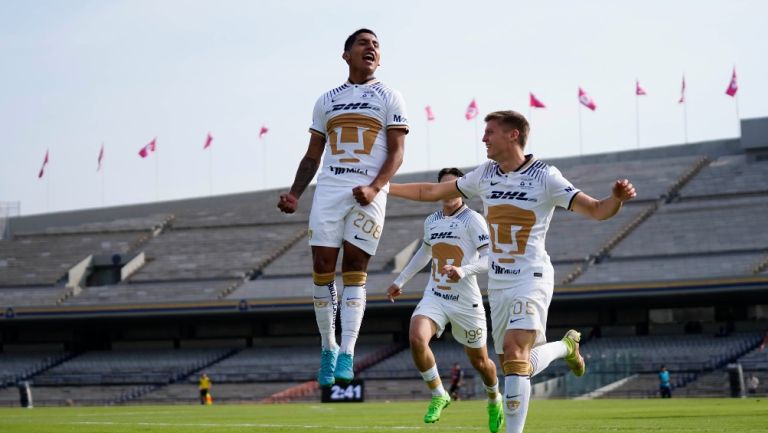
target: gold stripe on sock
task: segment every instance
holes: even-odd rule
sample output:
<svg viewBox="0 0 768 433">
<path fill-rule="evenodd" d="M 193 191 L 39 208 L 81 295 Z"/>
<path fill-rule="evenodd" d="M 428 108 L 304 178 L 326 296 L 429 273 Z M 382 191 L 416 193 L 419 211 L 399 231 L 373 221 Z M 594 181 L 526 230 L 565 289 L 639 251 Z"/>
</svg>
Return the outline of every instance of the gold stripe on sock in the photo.
<svg viewBox="0 0 768 433">
<path fill-rule="evenodd" d="M 510 360 L 503 362 L 503 366 L 504 374 L 508 375 L 529 376 L 532 372 L 532 368 L 530 362 L 525 360 Z"/>
<path fill-rule="evenodd" d="M 329 284 L 335 280 L 335 272 L 327 273 L 317 273 L 313 272 L 312 277 L 313 275 L 313 281 L 315 285 L 321 286 Z"/>
<path fill-rule="evenodd" d="M 367 273 L 359 271 L 351 271 L 347 272 L 342 272 L 342 278 L 344 286 L 364 286 L 366 282 L 367 278 Z"/>
</svg>

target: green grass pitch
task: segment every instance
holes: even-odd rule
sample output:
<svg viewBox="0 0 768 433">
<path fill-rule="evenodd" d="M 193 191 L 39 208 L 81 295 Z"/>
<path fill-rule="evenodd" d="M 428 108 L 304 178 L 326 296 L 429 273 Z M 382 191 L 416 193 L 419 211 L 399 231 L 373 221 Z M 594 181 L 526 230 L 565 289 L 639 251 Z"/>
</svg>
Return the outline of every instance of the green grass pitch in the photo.
<svg viewBox="0 0 768 433">
<path fill-rule="evenodd" d="M 443 412 L 442 420 L 432 425 L 423 424 L 422 418 L 427 402 L 321 404 L 170 406 L 78 407 L 19 409 L 0 408 L 0 433 L 75 433 L 204 432 L 208 433 L 273 432 L 464 432 L 487 432 L 484 401 L 456 401 Z M 621 432 L 718 432 L 768 432 L 768 401 L 759 399 L 682 399 L 656 400 L 534 401 L 528 415 L 526 433 L 549 432 Z"/>
</svg>

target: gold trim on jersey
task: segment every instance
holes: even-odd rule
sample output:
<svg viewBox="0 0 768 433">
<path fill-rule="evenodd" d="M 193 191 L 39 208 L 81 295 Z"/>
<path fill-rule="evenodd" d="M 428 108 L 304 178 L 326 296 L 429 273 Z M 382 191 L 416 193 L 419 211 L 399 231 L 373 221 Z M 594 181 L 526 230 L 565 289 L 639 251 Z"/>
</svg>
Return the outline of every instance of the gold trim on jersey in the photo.
<svg viewBox="0 0 768 433">
<path fill-rule="evenodd" d="M 359 114 L 342 114 L 332 118 L 327 122 L 326 129 L 328 132 L 328 141 L 330 145 L 332 155 L 338 155 L 350 152 L 340 147 L 343 145 L 357 145 L 360 147 L 351 151 L 351 153 L 368 155 L 371 153 L 377 137 L 383 126 L 379 120 L 371 117 Z M 339 162 L 346 163 L 356 163 L 360 161 L 358 158 L 340 158 Z"/>
<path fill-rule="evenodd" d="M 488 206 L 487 220 L 490 236 L 492 251 L 497 254 L 505 254 L 510 256 L 521 255 L 525 254 L 528 239 L 532 229 L 536 222 L 536 216 L 535 212 L 517 207 L 513 205 L 503 204 L 503 205 Z M 502 257 L 497 260 L 500 263 L 515 263 L 514 257 Z"/>
</svg>

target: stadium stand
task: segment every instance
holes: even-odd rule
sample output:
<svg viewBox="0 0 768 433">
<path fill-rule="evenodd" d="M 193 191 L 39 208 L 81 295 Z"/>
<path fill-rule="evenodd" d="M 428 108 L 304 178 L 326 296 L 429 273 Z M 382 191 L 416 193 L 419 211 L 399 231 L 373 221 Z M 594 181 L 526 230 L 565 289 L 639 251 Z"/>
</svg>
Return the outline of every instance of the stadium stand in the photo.
<svg viewBox="0 0 768 433">
<path fill-rule="evenodd" d="M 36 405 L 95 404 L 197 403 L 197 377 L 203 369 L 212 377 L 214 401 L 318 401 L 319 392 L 313 379 L 318 350 L 309 301 L 311 263 L 306 228 L 313 190 L 310 186 L 296 215 L 287 218 L 274 209 L 278 190 L 9 219 L 11 237 L 0 241 L 0 405 L 17 405 L 15 381 L 31 380 Z M 562 336 L 562 326 L 580 326 L 585 335 L 595 334 L 582 345 L 589 367 L 588 379 L 570 380 L 565 364 L 557 362 L 533 383 L 553 386 L 549 396 L 580 396 L 624 378 L 623 384 L 602 397 L 655 397 L 658 390 L 657 368 L 664 362 L 672 371 L 676 395 L 723 396 L 729 394 L 724 364 L 736 360 L 768 386 L 766 354 L 754 349 L 760 337 L 756 332 L 709 337 L 719 327 L 732 329 L 734 320 L 751 320 L 765 329 L 768 317 L 757 307 L 767 305 L 768 239 L 761 216 L 768 211 L 768 160 L 740 148 L 737 140 L 548 160 L 578 187 L 595 197 L 604 197 L 613 179 L 628 177 L 640 193 L 616 218 L 598 223 L 562 210 L 555 211 L 547 241 L 558 284 L 552 306 L 557 307 L 566 290 L 584 288 L 610 301 L 572 302 L 551 315 L 550 339 Z M 406 348 L 408 320 L 429 276 L 425 269 L 407 285 L 402 298 L 392 305 L 384 301 L 385 290 L 396 276 L 397 266 L 422 236 L 422 220 L 439 206 L 391 198 L 388 204 L 388 217 L 377 256 L 371 260 L 367 285 L 370 313 L 364 324 L 365 335 L 358 347 L 358 376 L 366 380 L 368 400 L 423 399 L 429 397 Z M 88 256 L 108 258 L 116 253 L 128 258 L 143 252 L 148 261 L 126 280 L 105 282 L 85 278 L 77 289 L 64 287 L 68 270 Z M 703 305 L 713 308 L 702 335 L 687 335 L 683 323 L 670 323 L 663 336 L 649 318 L 652 309 Z M 733 289 L 724 282 L 708 298 L 680 295 L 668 304 L 663 291 L 687 281 L 748 279 L 755 288 L 748 296 L 733 296 Z M 447 336 L 433 343 L 441 372 L 447 378 L 451 362 L 460 361 L 468 377 L 467 397 L 482 395 L 477 378 L 460 346 Z M 61 350 L 19 354 L 11 348 L 34 342 L 55 343 Z M 434 173 L 399 174 L 398 182 L 434 181 Z M 613 289 L 631 287 L 651 295 L 619 300 Z M 165 337 L 163 349 L 133 341 Z M 240 341 L 209 347 L 207 337 Z M 180 312 L 181 304 L 199 306 L 195 312 Z M 129 349 L 101 350 L 122 341 Z M 486 287 L 487 276 L 479 277 L 480 286 Z M 205 310 L 223 304 L 227 310 Z M 469 205 L 482 210 L 476 198 Z M 635 308 L 630 319 L 622 312 Z M 153 336 L 161 328 L 163 337 Z"/>
</svg>

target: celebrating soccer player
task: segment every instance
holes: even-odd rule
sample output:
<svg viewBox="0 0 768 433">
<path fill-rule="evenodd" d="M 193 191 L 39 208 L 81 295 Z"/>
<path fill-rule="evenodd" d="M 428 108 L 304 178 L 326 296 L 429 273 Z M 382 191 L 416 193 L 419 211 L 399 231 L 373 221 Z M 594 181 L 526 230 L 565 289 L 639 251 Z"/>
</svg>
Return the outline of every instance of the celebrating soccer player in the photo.
<svg viewBox="0 0 768 433">
<path fill-rule="evenodd" d="M 623 202 L 636 196 L 635 187 L 626 179 L 614 181 L 610 196 L 600 200 L 594 199 L 571 185 L 556 168 L 523 153 L 530 128 L 526 118 L 515 111 L 498 111 L 487 115 L 483 141 L 486 146 L 488 161 L 454 183 L 439 183 L 391 184 L 390 195 L 420 201 L 435 201 L 458 197 L 478 196 L 483 200 L 490 237 L 489 296 L 494 344 L 505 374 L 504 409 L 508 432 L 522 432 L 530 398 L 530 377 L 542 371 L 555 359 L 563 357 L 575 376 L 582 376 L 586 366 L 578 350 L 580 334 L 571 329 L 561 341 L 544 344 L 548 308 L 553 294 L 554 271 L 545 248 L 545 237 L 555 207 L 559 206 L 598 220 L 608 219 L 619 211 Z"/>
<path fill-rule="evenodd" d="M 388 299 L 393 300 L 402 293 L 402 286 L 431 261 L 431 273 L 422 299 L 417 306 L 411 318 L 409 337 L 413 361 L 433 395 L 424 420 L 427 424 L 439 421 L 442 410 L 450 404 L 451 398 L 442 385 L 434 355 L 429 346 L 430 339 L 435 335 L 440 336 L 449 322 L 452 326 L 452 334 L 457 341 L 464 345 L 465 351 L 473 366 L 481 374 L 488 396 L 489 429 L 493 433 L 497 433 L 503 421 L 501 399 L 498 393 L 496 366 L 488 357 L 486 346 L 487 331 L 485 311 L 480 290 L 475 275 L 488 271 L 488 231 L 482 216 L 465 205 L 460 197 L 443 200 L 441 209 L 428 216 L 424 221 L 423 242 L 420 248 L 387 291 Z M 438 182 L 453 183 L 464 174 L 457 168 L 445 168 L 438 173 Z M 461 378 L 458 373 L 452 386 L 457 393 Z"/>
<path fill-rule="evenodd" d="M 322 351 L 318 381 L 321 386 L 331 386 L 335 381 L 348 382 L 354 378 L 353 355 L 366 304 L 365 286 L 369 259 L 375 253 L 383 230 L 388 183 L 402 163 L 405 137 L 408 127 L 405 105 L 400 94 L 373 77 L 380 63 L 379 40 L 372 30 L 359 29 L 346 39 L 342 57 L 348 65 L 349 75 L 347 82 L 323 94 L 315 104 L 308 148 L 300 164 L 290 191 L 280 195 L 278 208 L 285 213 L 295 213 L 299 199 L 317 171 L 322 157 L 323 165 L 315 192 L 309 220 L 309 238 L 313 260 L 313 295 L 316 320 L 321 337 Z M 339 302 L 335 282 L 335 271 L 338 254 L 343 247 L 342 271 L 343 291 Z M 336 343 L 335 329 L 336 311 L 341 306 L 341 346 Z"/>
</svg>

